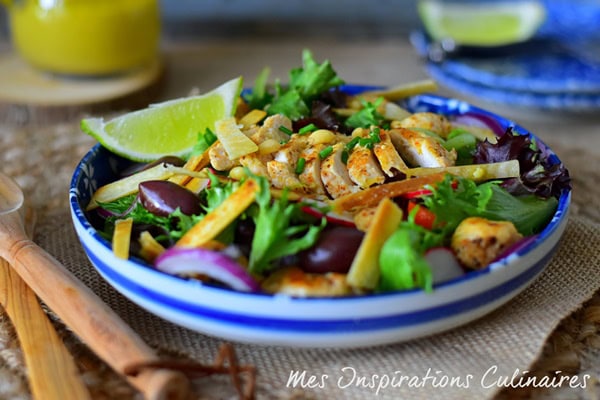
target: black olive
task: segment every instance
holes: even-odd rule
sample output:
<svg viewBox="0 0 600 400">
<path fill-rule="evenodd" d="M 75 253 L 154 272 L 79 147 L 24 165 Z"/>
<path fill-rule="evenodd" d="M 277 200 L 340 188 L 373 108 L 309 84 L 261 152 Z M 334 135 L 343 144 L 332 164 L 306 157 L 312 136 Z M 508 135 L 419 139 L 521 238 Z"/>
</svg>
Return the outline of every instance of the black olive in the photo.
<svg viewBox="0 0 600 400">
<path fill-rule="evenodd" d="M 235 232 L 234 242 L 240 249 L 245 256 L 249 257 L 251 246 L 255 231 L 255 225 L 251 218 L 244 218 L 246 219 L 241 219 L 237 222 Z"/>
<path fill-rule="evenodd" d="M 355 228 L 339 226 L 334 226 L 324 230 L 313 247 L 299 253 L 299 267 L 307 272 L 318 273 L 336 272 L 343 273 L 347 273 L 351 265 L 357 250 L 365 234 Z"/>
<path fill-rule="evenodd" d="M 141 204 L 149 211 L 154 214 L 160 216 L 167 216 L 179 207 L 182 213 L 187 215 L 198 214 L 202 211 L 199 198 L 198 196 L 189 190 L 173 182 L 157 180 L 143 182 L 139 184 L 139 196 Z"/>
</svg>

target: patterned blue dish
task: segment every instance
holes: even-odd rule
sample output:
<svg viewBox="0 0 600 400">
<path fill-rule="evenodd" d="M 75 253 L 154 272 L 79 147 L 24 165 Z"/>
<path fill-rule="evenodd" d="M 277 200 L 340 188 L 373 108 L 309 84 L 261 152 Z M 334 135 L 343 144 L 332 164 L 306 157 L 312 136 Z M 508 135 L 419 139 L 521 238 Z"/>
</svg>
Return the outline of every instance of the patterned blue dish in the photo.
<svg viewBox="0 0 600 400">
<path fill-rule="evenodd" d="M 567 47 L 556 43 L 546 42 L 547 46 L 543 48 L 538 47 L 526 54 L 495 58 L 470 58 L 448 59 L 440 66 L 447 74 L 481 86 L 487 86 L 499 90 L 520 91 L 539 94 L 558 94 L 562 93 L 577 94 L 590 94 L 600 96 L 600 57 L 595 61 L 591 55 L 586 59 L 583 49 L 578 53 L 576 47 Z M 597 50 L 600 52 L 600 45 Z"/>
<path fill-rule="evenodd" d="M 563 112 L 582 113 L 593 112 L 600 109 L 600 94 L 574 93 L 541 93 L 522 91 L 513 91 L 504 89 L 500 89 L 480 84 L 473 83 L 465 80 L 460 77 L 447 73 L 443 68 L 435 64 L 428 64 L 426 67 L 427 72 L 434 80 L 447 87 L 459 93 L 467 95 L 474 98 L 479 98 L 488 102 L 509 105 L 515 107 L 524 107 L 541 110 L 554 110 Z"/>
<path fill-rule="evenodd" d="M 420 290 L 342 298 L 293 298 L 281 295 L 249 294 L 203 284 L 197 281 L 183 279 L 160 272 L 135 259 L 124 260 L 114 257 L 109 242 L 102 238 L 87 219 L 84 210 L 93 192 L 100 186 L 116 178 L 117 173 L 130 163 L 96 144 L 83 158 L 74 171 L 69 194 L 72 219 L 79 239 L 92 264 L 105 280 L 129 299 L 158 316 L 187 328 L 229 340 L 269 345 L 279 345 L 297 347 L 334 347 L 343 348 L 369 346 L 408 340 L 447 330 L 481 317 L 504 304 L 523 290 L 542 272 L 556 250 L 566 225 L 571 196 L 570 191 L 566 191 L 561 195 L 558 208 L 550 223 L 539 235 L 515 252 L 483 269 L 436 286 L 431 294 Z M 461 101 L 430 95 L 423 95 L 409 99 L 405 105 L 412 111 L 429 111 L 452 115 L 475 115 L 496 122 L 500 133 L 510 126 L 522 134 L 529 134 L 526 130 L 510 121 Z M 360 92 L 365 87 L 349 87 L 347 91 Z M 549 149 L 553 163 L 561 162 Z M 538 145 L 545 147 L 544 143 L 536 138 Z"/>
<path fill-rule="evenodd" d="M 490 50 L 486 49 L 486 56 L 465 55 L 461 54 L 446 59 L 441 62 L 427 62 L 425 68 L 432 78 L 448 88 L 464 94 L 491 102 L 542 109 L 582 112 L 595 111 L 600 107 L 600 52 L 591 53 L 591 46 L 588 42 L 577 45 L 564 45 L 556 42 L 540 41 L 551 47 L 544 48 L 533 46 L 518 48 L 513 56 L 508 56 L 505 48 L 503 55 L 495 57 L 490 54 Z M 423 32 L 418 31 L 411 34 L 411 42 L 419 54 L 425 57 L 429 50 L 430 43 Z"/>
</svg>

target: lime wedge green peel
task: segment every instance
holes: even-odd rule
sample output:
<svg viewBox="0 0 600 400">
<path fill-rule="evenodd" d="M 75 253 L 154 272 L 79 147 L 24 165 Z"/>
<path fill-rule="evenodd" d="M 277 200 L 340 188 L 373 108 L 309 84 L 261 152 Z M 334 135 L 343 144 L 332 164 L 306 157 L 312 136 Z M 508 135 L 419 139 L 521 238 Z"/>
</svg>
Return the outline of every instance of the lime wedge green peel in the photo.
<svg viewBox="0 0 600 400">
<path fill-rule="evenodd" d="M 429 35 L 435 40 L 439 41 L 445 38 L 451 38 L 459 45 L 484 46 L 501 46 L 526 41 L 534 35 L 545 20 L 546 14 L 544 6 L 537 1 L 516 1 L 512 0 L 489 2 L 447 2 L 436 0 L 421 0 L 418 5 L 418 11 L 424 26 Z"/>
<path fill-rule="evenodd" d="M 198 134 L 205 132 L 207 127 L 214 131 L 215 122 L 234 115 L 237 104 L 243 84 L 242 78 L 238 77 L 227 82 L 205 94 L 172 100 L 161 103 L 151 105 L 147 108 L 120 116 L 105 122 L 103 118 L 90 118 L 82 120 L 81 127 L 83 131 L 96 139 L 107 149 L 128 159 L 146 162 L 155 160 L 165 155 L 174 155 L 185 158 L 189 155 L 198 139 Z"/>
</svg>

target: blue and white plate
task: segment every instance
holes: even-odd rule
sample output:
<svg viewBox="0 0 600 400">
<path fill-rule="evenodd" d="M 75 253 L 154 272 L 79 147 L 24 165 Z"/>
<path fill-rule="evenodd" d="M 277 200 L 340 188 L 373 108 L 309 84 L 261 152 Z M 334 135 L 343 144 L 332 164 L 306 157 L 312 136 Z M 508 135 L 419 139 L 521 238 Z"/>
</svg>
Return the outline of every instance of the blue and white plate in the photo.
<svg viewBox="0 0 600 400">
<path fill-rule="evenodd" d="M 460 55 L 448 58 L 439 63 L 427 62 L 425 67 L 430 76 L 443 85 L 457 92 L 483 99 L 490 102 L 541 109 L 582 112 L 599 110 L 600 104 L 600 44 L 591 44 L 586 42 L 565 44 L 546 40 L 537 43 L 546 43 L 544 47 L 532 45 L 526 48 L 520 47 L 513 56 L 507 54 L 506 49 L 497 57 L 490 55 L 491 50 L 485 49 L 487 56 L 476 56 Z M 419 31 L 411 34 L 411 41 L 417 52 L 423 56 L 427 54 L 429 42 L 425 34 Z"/>
<path fill-rule="evenodd" d="M 83 247 L 91 262 L 100 274 L 110 285 L 143 308 L 176 324 L 210 335 L 230 340 L 250 343 L 299 347 L 332 347 L 343 348 L 369 346 L 409 340 L 447 330 L 467 323 L 483 316 L 504 304 L 523 290 L 542 272 L 556 250 L 567 223 L 567 216 L 571 197 L 570 190 L 561 194 L 557 211 L 548 226 L 537 236 L 515 252 L 483 269 L 435 286 L 431 294 L 420 290 L 340 298 L 294 298 L 282 295 L 250 294 L 202 284 L 193 280 L 187 280 L 158 271 L 135 259 L 124 260 L 114 257 L 110 243 L 100 236 L 86 217 L 84 210 L 93 193 L 98 187 L 116 179 L 117 173 L 131 163 L 97 145 L 88 152 L 75 169 L 70 188 L 70 204 L 74 226 Z M 511 125 L 518 133 L 529 134 L 526 130 L 510 121 L 461 101 L 430 95 L 422 95 L 410 99 L 405 106 L 414 111 L 429 111 L 452 115 L 476 115 L 496 123 L 501 132 Z M 553 163 L 561 162 L 549 149 Z M 351 92 L 361 91 L 362 87 L 350 87 Z M 544 143 L 536 138 L 538 145 L 545 147 Z"/>
<path fill-rule="evenodd" d="M 472 98 L 478 98 L 491 103 L 497 103 L 507 105 L 514 107 L 524 107 L 541 110 L 554 110 L 564 112 L 583 113 L 592 112 L 600 110 L 600 94 L 593 94 L 573 92 L 555 93 L 543 93 L 523 91 L 514 91 L 492 87 L 486 85 L 473 83 L 466 80 L 459 76 L 447 73 L 444 68 L 436 64 L 428 64 L 426 67 L 428 74 L 436 81 L 442 85 L 457 92 L 468 96 Z"/>
</svg>

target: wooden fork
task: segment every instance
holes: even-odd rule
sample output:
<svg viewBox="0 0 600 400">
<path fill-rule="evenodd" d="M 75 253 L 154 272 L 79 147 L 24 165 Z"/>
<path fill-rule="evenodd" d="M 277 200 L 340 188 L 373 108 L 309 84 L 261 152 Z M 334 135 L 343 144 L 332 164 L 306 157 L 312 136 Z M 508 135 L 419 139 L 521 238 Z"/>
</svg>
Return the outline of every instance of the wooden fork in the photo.
<svg viewBox="0 0 600 400">
<path fill-rule="evenodd" d="M 0 301 L 12 322 L 21 346 L 28 371 L 28 380 L 32 394 L 35 399 L 54 400 L 86 400 L 91 398 L 89 391 L 83 382 L 75 362 L 57 333 L 48 317 L 41 307 L 35 294 L 4 259 L 0 258 Z M 35 221 L 35 214 L 31 208 L 26 207 L 24 219 L 28 235 L 32 237 Z"/>
</svg>

